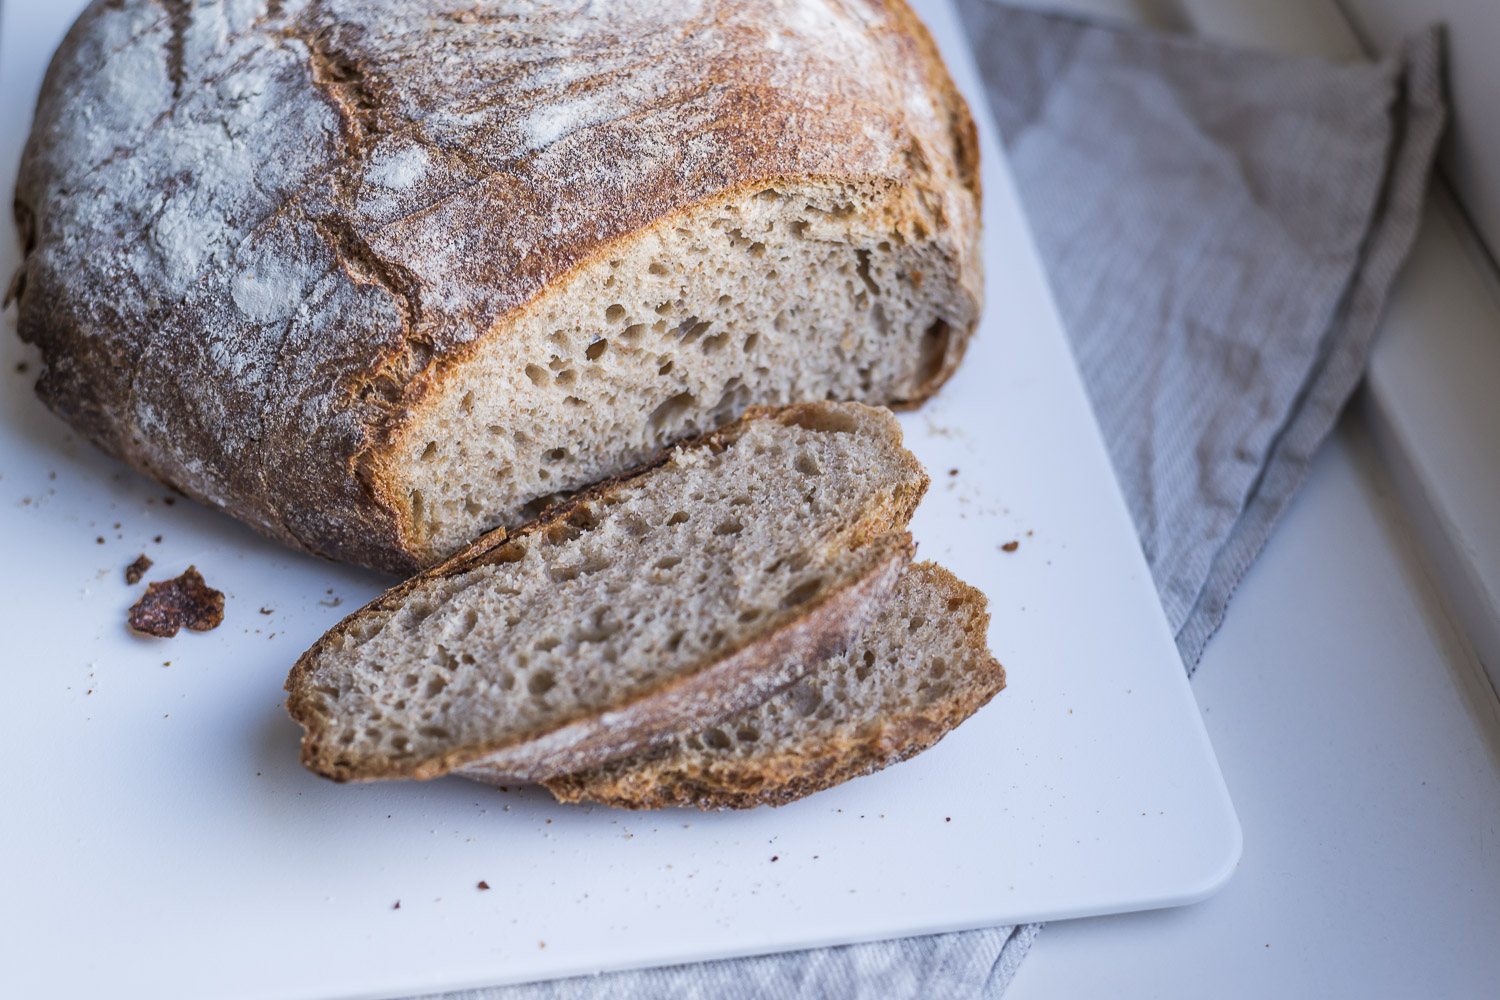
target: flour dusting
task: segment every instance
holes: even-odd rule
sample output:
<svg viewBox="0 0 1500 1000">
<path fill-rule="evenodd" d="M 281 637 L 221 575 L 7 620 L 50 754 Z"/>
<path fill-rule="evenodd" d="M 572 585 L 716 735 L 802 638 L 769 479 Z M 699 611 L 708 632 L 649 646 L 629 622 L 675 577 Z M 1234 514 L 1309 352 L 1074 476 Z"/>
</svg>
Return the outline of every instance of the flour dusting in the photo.
<svg viewBox="0 0 1500 1000">
<path fill-rule="evenodd" d="M 417 185 L 425 175 L 430 163 L 427 152 L 419 147 L 412 146 L 388 154 L 372 162 L 366 176 L 369 181 L 393 191 L 405 191 Z"/>
<path fill-rule="evenodd" d="M 286 266 L 286 262 L 273 257 L 259 262 L 259 267 L 242 271 L 234 277 L 231 287 L 233 301 L 240 311 L 254 323 L 263 323 L 284 320 L 293 314 L 303 293 L 302 277 L 295 268 Z"/>
<path fill-rule="evenodd" d="M 525 139 L 527 149 L 538 149 L 543 148 L 574 132 L 590 127 L 610 117 L 607 107 L 611 102 L 605 97 L 593 96 L 542 108 L 522 122 L 520 126 Z"/>
</svg>

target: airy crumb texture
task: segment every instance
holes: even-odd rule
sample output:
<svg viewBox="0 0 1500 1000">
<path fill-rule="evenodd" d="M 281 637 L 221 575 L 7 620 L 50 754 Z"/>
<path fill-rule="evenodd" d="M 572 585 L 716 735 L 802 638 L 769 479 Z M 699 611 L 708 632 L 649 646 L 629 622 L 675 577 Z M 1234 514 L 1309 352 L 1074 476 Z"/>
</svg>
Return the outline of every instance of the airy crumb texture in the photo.
<svg viewBox="0 0 1500 1000">
<path fill-rule="evenodd" d="M 145 573 L 153 565 L 153 561 L 143 553 L 125 568 L 124 574 L 127 585 L 135 585 L 142 579 Z"/>
<path fill-rule="evenodd" d="M 539 499 L 575 490 L 648 459 L 665 444 L 718 426 L 752 405 L 835 398 L 896 405 L 920 402 L 955 369 L 975 308 L 948 280 L 958 265 L 927 241 L 906 241 L 869 220 L 878 213 L 857 186 L 782 185 L 687 211 L 586 268 L 517 318 L 509 336 L 492 340 L 463 367 L 454 369 L 402 436 L 384 488 L 410 503 L 414 543 L 428 565 L 490 528 L 522 524 Z"/>
<path fill-rule="evenodd" d="M 129 611 L 128 626 L 136 632 L 164 638 L 174 637 L 182 626 L 197 631 L 209 631 L 222 623 L 225 600 L 223 593 L 208 586 L 195 567 L 190 566 L 181 576 L 170 580 L 149 583 L 147 592 Z"/>
<path fill-rule="evenodd" d="M 686 805 L 712 809 L 780 805 L 887 766 L 927 749 L 1003 689 L 1006 675 L 985 644 L 989 619 L 983 595 L 934 563 L 914 564 L 888 603 L 849 650 L 828 658 L 779 696 L 694 735 L 598 767 L 544 782 L 561 802 L 593 801 L 634 810 Z"/>
<path fill-rule="evenodd" d="M 732 425 L 663 453 L 651 466 L 596 487 L 510 535 L 494 532 L 451 561 L 394 589 L 335 628 L 301 658 L 288 681 L 288 710 L 306 729 L 302 761 L 317 772 L 339 780 L 434 776 L 454 770 L 482 781 L 538 779 L 587 767 L 692 730 L 771 697 L 813 663 L 847 644 L 894 586 L 912 550 L 904 530 L 928 479 L 900 442 L 900 428 L 889 411 L 853 404 L 826 403 L 753 410 Z"/>
</svg>

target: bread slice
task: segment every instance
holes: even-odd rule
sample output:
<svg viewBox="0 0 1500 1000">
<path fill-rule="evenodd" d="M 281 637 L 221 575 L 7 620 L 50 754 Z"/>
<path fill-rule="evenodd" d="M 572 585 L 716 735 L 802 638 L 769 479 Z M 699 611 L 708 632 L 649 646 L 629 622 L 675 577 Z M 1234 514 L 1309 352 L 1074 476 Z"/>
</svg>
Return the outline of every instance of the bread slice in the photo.
<svg viewBox="0 0 1500 1000">
<path fill-rule="evenodd" d="M 453 771 L 488 781 L 537 780 L 581 769 L 702 727 L 771 697 L 821 658 L 845 646 L 894 587 L 913 550 L 905 526 L 927 485 L 927 475 L 901 444 L 900 428 L 889 411 L 855 404 L 822 403 L 754 410 L 721 430 L 665 452 L 653 464 L 562 504 L 513 534 L 494 533 L 442 566 L 410 580 L 341 622 L 300 659 L 288 680 L 288 710 L 305 727 L 302 762 L 335 780 L 430 777 Z"/>
<path fill-rule="evenodd" d="M 930 747 L 1004 688 L 1006 674 L 985 645 L 989 619 L 983 595 L 934 563 L 912 565 L 890 600 L 848 650 L 829 657 L 780 695 L 703 731 L 597 767 L 547 780 L 544 784 L 561 802 L 592 801 L 635 810 L 689 805 L 707 809 L 781 805 L 905 759 Z"/>
</svg>

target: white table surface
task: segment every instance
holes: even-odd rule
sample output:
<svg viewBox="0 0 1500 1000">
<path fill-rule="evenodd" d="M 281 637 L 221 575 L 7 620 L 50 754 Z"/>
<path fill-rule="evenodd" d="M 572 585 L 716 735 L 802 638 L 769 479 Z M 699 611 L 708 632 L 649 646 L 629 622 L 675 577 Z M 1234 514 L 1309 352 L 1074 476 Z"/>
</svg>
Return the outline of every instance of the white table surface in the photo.
<svg viewBox="0 0 1500 1000">
<path fill-rule="evenodd" d="M 1500 514 L 1484 476 L 1493 472 L 1494 435 L 1473 420 L 1445 429 L 1438 421 L 1494 405 L 1494 397 L 1470 399 L 1449 379 L 1446 408 L 1429 382 L 1458 363 L 1478 366 L 1500 337 L 1500 302 L 1482 261 L 1465 259 L 1457 214 L 1442 203 L 1429 210 L 1413 259 L 1393 297 L 1374 362 L 1377 376 L 1319 455 L 1303 491 L 1235 595 L 1223 627 L 1208 647 L 1192 684 L 1244 827 L 1241 869 L 1222 893 L 1195 906 L 1124 916 L 1052 923 L 1040 936 L 1006 996 L 1010 1000 L 1065 996 L 1262 998 L 1283 996 L 1494 997 L 1500 977 L 1500 707 L 1463 625 L 1472 614 L 1455 595 L 1451 553 L 1436 552 L 1411 489 L 1424 491 L 1441 516 L 1470 514 L 1466 530 Z M 1311 54 L 1347 55 L 1347 28 L 1325 0 L 1189 0 L 1168 5 L 1121 0 L 1075 0 L 1056 6 L 1148 20 L 1237 42 Z M 1475 473 L 1459 481 L 1412 470 L 1393 446 L 1418 447 L 1412 462 L 1468 460 Z"/>
</svg>

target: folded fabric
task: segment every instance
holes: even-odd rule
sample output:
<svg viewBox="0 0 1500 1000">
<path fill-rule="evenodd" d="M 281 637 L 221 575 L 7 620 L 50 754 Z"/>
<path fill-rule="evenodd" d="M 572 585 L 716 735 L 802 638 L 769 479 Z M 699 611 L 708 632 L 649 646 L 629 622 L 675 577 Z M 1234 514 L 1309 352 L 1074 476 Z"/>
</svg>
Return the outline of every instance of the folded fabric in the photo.
<svg viewBox="0 0 1500 1000">
<path fill-rule="evenodd" d="M 1073 348 L 1183 659 L 1190 672 L 1222 619 L 1230 594 L 1262 547 L 1359 379 L 1387 291 L 1414 238 L 1436 142 L 1445 118 L 1436 30 L 1412 38 L 1395 58 L 1346 65 L 1231 49 L 1192 38 L 1110 27 L 973 0 L 959 0 L 993 111 Z"/>
<path fill-rule="evenodd" d="M 1018 928 L 1006 927 L 723 961 L 576 978 L 504 988 L 457 992 L 417 1000 L 657 1000 L 661 998 L 702 998 L 706 1000 L 791 1000 L 795 998 L 864 998 L 871 1000 L 920 1000 L 1001 995 L 1035 934 L 1037 924 Z"/>
</svg>

